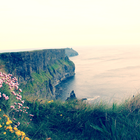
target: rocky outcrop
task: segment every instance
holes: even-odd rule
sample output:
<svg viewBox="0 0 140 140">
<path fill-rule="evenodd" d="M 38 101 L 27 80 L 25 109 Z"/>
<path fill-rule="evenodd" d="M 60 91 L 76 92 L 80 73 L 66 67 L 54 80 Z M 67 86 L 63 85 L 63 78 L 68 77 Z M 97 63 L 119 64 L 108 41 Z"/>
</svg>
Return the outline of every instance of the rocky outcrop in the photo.
<svg viewBox="0 0 140 140">
<path fill-rule="evenodd" d="M 78 54 L 78 52 L 77 52 L 71 48 L 66 48 L 65 51 L 66 56 L 71 57 L 79 55 Z"/>
<path fill-rule="evenodd" d="M 55 86 L 65 79 L 69 77 L 74 76 L 75 72 L 75 67 L 73 62 L 69 60 L 69 59 L 65 54 L 65 49 L 47 49 L 45 50 L 41 50 L 31 51 L 21 52 L 1 53 L 0 56 L 0 62 L 4 67 L 7 72 L 13 74 L 13 76 L 17 77 L 18 80 L 25 95 L 32 96 L 36 96 L 39 98 L 55 98 Z"/>
<path fill-rule="evenodd" d="M 70 93 L 70 97 L 67 97 L 66 101 L 73 100 L 77 99 L 75 94 L 74 91 L 74 90 Z"/>
</svg>

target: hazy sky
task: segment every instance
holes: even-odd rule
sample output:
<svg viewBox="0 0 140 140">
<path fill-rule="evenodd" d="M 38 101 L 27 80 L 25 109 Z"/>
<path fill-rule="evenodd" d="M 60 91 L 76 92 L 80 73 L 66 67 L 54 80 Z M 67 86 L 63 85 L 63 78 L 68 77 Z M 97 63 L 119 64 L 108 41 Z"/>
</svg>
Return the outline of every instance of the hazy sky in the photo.
<svg viewBox="0 0 140 140">
<path fill-rule="evenodd" d="M 0 3 L 0 50 L 13 49 L 39 48 L 47 48 L 85 46 L 110 45 L 140 45 L 140 0 L 1 0 Z"/>
</svg>

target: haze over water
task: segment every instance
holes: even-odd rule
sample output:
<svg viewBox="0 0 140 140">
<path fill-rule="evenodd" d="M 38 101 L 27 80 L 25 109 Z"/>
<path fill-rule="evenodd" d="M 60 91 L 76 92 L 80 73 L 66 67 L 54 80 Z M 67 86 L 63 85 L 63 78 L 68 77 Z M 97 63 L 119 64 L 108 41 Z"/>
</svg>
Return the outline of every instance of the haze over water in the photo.
<svg viewBox="0 0 140 140">
<path fill-rule="evenodd" d="M 66 99 L 69 94 L 73 89 L 78 99 L 84 98 L 88 98 L 89 99 L 94 98 L 98 98 L 98 100 L 105 100 L 110 103 L 113 102 L 120 102 L 131 97 L 133 97 L 133 95 L 138 94 L 140 87 L 140 49 L 137 47 L 119 47 L 115 46 L 117 47 L 96 47 L 78 48 L 74 49 L 79 53 L 79 55 L 74 57 L 70 57 L 70 61 L 71 59 L 75 64 L 76 69 L 76 73 L 75 77 L 69 79 L 63 82 L 59 86 L 60 89 L 62 89 L 63 99 Z"/>
</svg>

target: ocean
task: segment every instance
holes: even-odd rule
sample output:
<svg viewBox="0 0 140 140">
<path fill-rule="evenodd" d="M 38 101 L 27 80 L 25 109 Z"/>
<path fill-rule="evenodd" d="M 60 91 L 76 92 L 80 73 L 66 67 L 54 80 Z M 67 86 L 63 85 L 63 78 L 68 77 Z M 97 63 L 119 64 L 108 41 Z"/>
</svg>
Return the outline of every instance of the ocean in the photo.
<svg viewBox="0 0 140 140">
<path fill-rule="evenodd" d="M 125 101 L 125 100 L 137 95 L 139 93 L 140 85 L 140 46 L 135 47 L 133 46 L 111 46 L 109 47 L 86 47 L 72 48 L 75 50 L 79 53 L 79 55 L 74 57 L 70 57 L 70 60 L 74 62 L 75 66 L 75 76 L 68 79 L 64 81 L 60 84 L 57 87 L 56 93 L 58 89 L 62 96 L 61 97 L 62 100 L 65 100 L 73 89 L 78 99 L 86 98 L 90 101 L 98 100 L 102 101 L 106 101 L 108 103 L 113 103 L 111 102 L 119 103 Z"/>
</svg>

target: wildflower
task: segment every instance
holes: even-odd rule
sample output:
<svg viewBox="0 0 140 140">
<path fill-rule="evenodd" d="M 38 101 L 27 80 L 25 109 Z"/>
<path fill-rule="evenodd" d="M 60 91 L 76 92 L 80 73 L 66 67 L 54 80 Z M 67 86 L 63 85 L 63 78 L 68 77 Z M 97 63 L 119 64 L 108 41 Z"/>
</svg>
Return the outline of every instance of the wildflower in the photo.
<svg viewBox="0 0 140 140">
<path fill-rule="evenodd" d="M 26 108 L 29 109 L 28 105 Z"/>
<path fill-rule="evenodd" d="M 20 123 L 19 121 L 17 125 L 18 125 L 19 127 Z"/>
<path fill-rule="evenodd" d="M 1 123 L 0 125 L 0 129 L 2 127 Z"/>
<path fill-rule="evenodd" d="M 25 134 L 22 130 L 21 132 L 21 135 L 24 136 L 25 136 Z"/>
<path fill-rule="evenodd" d="M 6 125 L 8 125 L 12 123 L 12 121 L 10 120 L 6 122 Z"/>
<path fill-rule="evenodd" d="M 13 128 L 16 132 L 18 130 L 16 126 Z"/>
<path fill-rule="evenodd" d="M 10 107 L 14 109 L 15 107 L 16 106 L 12 106 Z"/>
<path fill-rule="evenodd" d="M 10 98 L 7 96 L 6 95 L 5 100 L 8 100 Z"/>
<path fill-rule="evenodd" d="M 6 132 L 3 132 L 3 134 L 6 134 Z"/>
<path fill-rule="evenodd" d="M 17 136 L 21 136 L 21 132 L 18 130 L 15 132 Z"/>
<path fill-rule="evenodd" d="M 48 101 L 48 103 L 51 103 L 51 101 Z"/>
<path fill-rule="evenodd" d="M 21 103 L 24 103 L 24 100 L 22 100 Z"/>
<path fill-rule="evenodd" d="M 1 112 L 1 108 L 0 110 Z"/>
<path fill-rule="evenodd" d="M 62 116 L 62 114 L 59 115 Z"/>
<path fill-rule="evenodd" d="M 9 117 L 5 114 L 2 116 L 7 117 Z"/>
<path fill-rule="evenodd" d="M 29 116 L 33 117 L 35 115 L 29 114 Z"/>
<path fill-rule="evenodd" d="M 6 131 L 7 129 L 12 130 L 12 129 L 11 125 L 10 125 L 6 127 Z"/>
<path fill-rule="evenodd" d="M 2 96 L 5 98 L 6 96 L 3 92 Z"/>
<path fill-rule="evenodd" d="M 19 88 L 19 92 L 22 92 L 21 88 L 20 90 Z"/>
<path fill-rule="evenodd" d="M 27 137 L 25 137 L 25 140 L 31 140 Z"/>
</svg>

